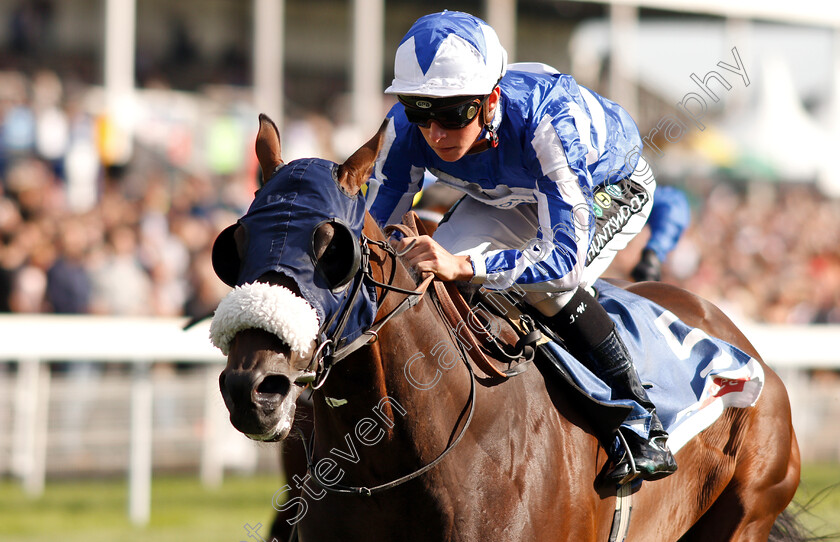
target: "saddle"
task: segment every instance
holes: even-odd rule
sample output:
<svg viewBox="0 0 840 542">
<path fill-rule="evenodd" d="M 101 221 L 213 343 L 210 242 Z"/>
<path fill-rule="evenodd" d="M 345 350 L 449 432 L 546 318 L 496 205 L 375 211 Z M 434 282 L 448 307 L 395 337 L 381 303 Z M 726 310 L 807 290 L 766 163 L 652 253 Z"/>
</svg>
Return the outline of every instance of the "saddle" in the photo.
<svg viewBox="0 0 840 542">
<path fill-rule="evenodd" d="M 576 383 L 562 361 L 552 354 L 551 350 L 541 346 L 550 341 L 559 342 L 552 331 L 541 327 L 540 319 L 530 316 L 527 305 L 512 303 L 509 296 L 500 295 L 467 283 L 445 282 L 436 280 L 432 282 L 439 307 L 455 337 L 467 352 L 473 362 L 488 378 L 501 381 L 523 373 L 533 362 L 546 380 L 550 382 L 589 419 L 596 422 L 593 430 L 603 443 L 611 442 L 615 432 L 630 411 L 630 407 L 602 402 L 594 398 Z M 385 227 L 386 234 L 396 231 L 408 236 L 431 235 L 415 212 L 409 211 L 403 218 L 403 224 Z"/>
<path fill-rule="evenodd" d="M 500 298 L 494 298 L 486 291 L 469 284 L 434 280 L 432 283 L 438 307 L 453 334 L 454 338 L 469 355 L 473 362 L 487 377 L 504 379 L 524 372 L 534 358 L 536 344 L 545 340 L 531 318 L 509 303 L 502 305 Z M 432 235 L 414 211 L 409 211 L 403 218 L 403 223 L 399 225 L 390 225 L 385 228 L 387 234 L 397 231 L 406 236 Z"/>
</svg>

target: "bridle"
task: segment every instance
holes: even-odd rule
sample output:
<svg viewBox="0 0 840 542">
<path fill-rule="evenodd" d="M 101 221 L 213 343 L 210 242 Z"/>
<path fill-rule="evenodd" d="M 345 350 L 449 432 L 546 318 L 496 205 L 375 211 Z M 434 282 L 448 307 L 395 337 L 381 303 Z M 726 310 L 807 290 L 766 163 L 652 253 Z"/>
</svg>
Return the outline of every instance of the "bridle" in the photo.
<svg viewBox="0 0 840 542">
<path fill-rule="evenodd" d="M 411 249 L 411 245 L 401 252 L 396 251 L 387 241 L 374 241 L 362 233 L 357 242 L 354 233 L 350 233 L 360 248 L 360 257 L 357 269 L 353 272 L 352 285 L 343 307 L 321 326 L 318 335 L 319 339 L 309 363 L 302 375 L 294 381 L 300 384 L 310 384 L 315 391 L 323 386 L 333 366 L 363 346 L 375 343 L 378 339 L 378 332 L 389 320 L 416 305 L 423 296 L 434 278 L 433 274 L 426 277 L 416 290 L 407 290 L 376 280 L 373 276 L 370 261 L 371 245 L 380 247 L 395 260 Z M 392 291 L 406 295 L 399 305 L 353 340 L 348 342 L 341 337 L 353 308 L 366 281 L 387 291 Z M 337 321 L 335 329 L 327 338 L 321 340 L 332 326 Z"/>
<path fill-rule="evenodd" d="M 295 381 L 301 384 L 309 383 L 314 390 L 321 388 L 326 381 L 333 366 L 363 346 L 377 342 L 379 330 L 394 317 L 417 304 L 424 295 L 434 278 L 430 273 L 415 290 L 404 289 L 377 280 L 373 277 L 370 263 L 371 245 L 380 247 L 395 261 L 411 249 L 413 243 L 402 251 L 397 251 L 386 241 L 371 240 L 363 232 L 359 238 L 361 257 L 353 278 L 353 284 L 346 302 L 340 311 L 321 327 L 321 331 L 328 330 L 334 321 L 339 322 L 331 335 L 317 345 L 305 373 Z M 468 361 L 469 357 L 460 341 L 454 340 L 461 352 L 461 356 L 470 376 L 469 413 L 457 437 L 449 443 L 437 458 L 419 469 L 389 482 L 372 487 L 360 486 L 346 486 L 321 480 L 315 467 L 313 440 L 314 429 L 307 441 L 299 428 L 307 463 L 308 472 L 318 485 L 327 492 L 339 494 L 372 495 L 398 486 L 423 474 L 433 468 L 460 442 L 471 422 L 474 413 L 476 388 L 475 375 Z M 365 280 L 385 290 L 400 293 L 406 296 L 396 307 L 356 338 L 346 343 L 340 338 L 352 307 L 358 298 L 362 286 Z M 386 231 L 396 229 L 389 226 Z"/>
</svg>

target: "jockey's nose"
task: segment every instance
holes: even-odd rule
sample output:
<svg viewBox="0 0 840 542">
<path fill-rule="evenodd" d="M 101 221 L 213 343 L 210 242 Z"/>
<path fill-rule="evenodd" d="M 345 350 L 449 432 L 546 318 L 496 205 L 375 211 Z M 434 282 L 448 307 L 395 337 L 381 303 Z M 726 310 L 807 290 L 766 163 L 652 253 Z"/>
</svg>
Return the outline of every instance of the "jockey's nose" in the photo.
<svg viewBox="0 0 840 542">
<path fill-rule="evenodd" d="M 441 140 L 445 138 L 447 134 L 447 129 L 443 128 L 436 120 L 432 120 L 429 125 L 429 136 L 432 140 L 436 142 Z"/>
</svg>

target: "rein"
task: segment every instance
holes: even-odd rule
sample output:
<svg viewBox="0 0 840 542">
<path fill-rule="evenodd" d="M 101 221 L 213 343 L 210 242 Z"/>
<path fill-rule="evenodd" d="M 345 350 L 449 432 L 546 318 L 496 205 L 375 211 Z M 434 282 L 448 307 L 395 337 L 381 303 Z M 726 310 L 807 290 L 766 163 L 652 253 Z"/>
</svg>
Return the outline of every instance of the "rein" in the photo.
<svg viewBox="0 0 840 542">
<path fill-rule="evenodd" d="M 375 343 L 378 339 L 378 332 L 390 319 L 415 306 L 433 281 L 444 322 L 449 328 L 455 328 L 456 336 L 460 319 L 476 319 L 453 285 L 434 280 L 434 275 L 429 274 L 415 290 L 404 289 L 374 279 L 370 263 L 371 245 L 379 246 L 395 261 L 412 248 L 413 244 L 398 253 L 387 241 L 373 241 L 362 232 L 359 239 L 360 252 L 359 265 L 353 277 L 352 292 L 341 310 L 321 326 L 318 336 L 324 335 L 337 319 L 338 324 L 330 337 L 316 345 L 315 351 L 305 371 L 294 381 L 299 384 L 309 384 L 315 391 L 323 386 L 333 366 L 363 346 Z M 534 358 L 534 345 L 540 340 L 541 335 L 529 317 L 520 315 L 520 321 L 526 335 L 515 343 L 513 355 L 506 352 L 494 337 L 480 330 L 482 325 L 469 327 L 489 344 L 494 346 L 498 354 L 511 361 L 524 358 L 524 363 L 502 372 L 494 366 L 471 334 L 467 333 L 468 350 L 465 359 L 471 358 L 490 377 L 507 378 L 523 372 Z M 399 305 L 349 343 L 345 343 L 341 337 L 353 307 L 365 281 L 374 284 L 387 292 L 392 291 L 406 295 Z M 386 233 L 398 231 L 404 235 L 416 234 L 408 226 L 400 224 L 386 226 Z M 457 341 L 463 351 L 463 346 Z"/>
<path fill-rule="evenodd" d="M 431 274 L 423 280 L 416 290 L 408 290 L 378 281 L 372 277 L 370 262 L 370 245 L 379 246 L 395 260 L 402 255 L 392 248 L 389 243 L 382 241 L 374 241 L 362 234 L 360 240 L 362 255 L 360 266 L 354 278 L 353 292 L 338 317 L 339 323 L 332 337 L 319 344 L 307 370 L 308 374 L 296 381 L 302 383 L 308 381 L 313 389 L 317 390 L 324 384 L 332 367 L 338 362 L 365 345 L 378 341 L 378 331 L 392 318 L 417 304 L 424 295 L 435 277 Z M 475 375 L 468 361 L 469 355 L 462 344 L 456 340 L 462 359 L 470 377 L 469 412 L 460 432 L 434 460 L 417 470 L 389 482 L 372 487 L 362 486 L 347 486 L 335 483 L 329 484 L 321 479 L 314 468 L 314 429 L 307 441 L 300 429 L 296 428 L 301 437 L 307 464 L 307 471 L 319 486 L 326 491 L 335 494 L 348 494 L 369 496 L 394 488 L 422 475 L 436 466 L 463 438 L 472 420 L 475 408 L 476 384 Z M 333 353 L 329 351 L 330 345 L 335 343 L 343 330 L 347 315 L 356 299 L 362 283 L 366 280 L 386 290 L 407 295 L 395 308 L 350 343 L 339 346 Z M 331 321 L 324 325 L 326 329 L 331 325 Z"/>
<path fill-rule="evenodd" d="M 373 278 L 370 263 L 370 245 L 379 246 L 395 259 L 400 256 L 386 241 L 373 241 L 363 234 L 360 239 L 361 251 L 361 259 L 359 267 L 353 279 L 354 283 L 351 295 L 340 312 L 322 326 L 322 332 L 330 327 L 337 315 L 339 323 L 331 337 L 319 343 L 303 375 L 296 379 L 296 383 L 309 383 L 316 390 L 322 387 L 334 365 L 365 345 L 378 341 L 378 332 L 390 319 L 415 306 L 423 296 L 434 278 L 431 274 L 422 281 L 417 290 L 408 290 L 378 281 Z M 355 303 L 362 286 L 366 280 L 388 291 L 392 291 L 407 295 L 400 304 L 350 343 L 344 344 L 340 337 L 344 329 L 352 307 Z"/>
<path fill-rule="evenodd" d="M 314 437 L 314 431 L 310 434 L 308 446 L 301 429 L 296 428 L 301 437 L 307 462 L 307 471 L 319 486 L 327 492 L 335 494 L 348 494 L 370 496 L 391 489 L 420 476 L 435 467 L 460 442 L 471 422 L 474 413 L 476 386 L 475 375 L 470 365 L 464 360 L 466 359 L 462 354 L 462 358 L 470 376 L 470 391 L 469 402 L 470 408 L 466 420 L 457 437 L 432 461 L 419 469 L 392 481 L 371 487 L 363 486 L 347 486 L 336 483 L 329 484 L 321 479 L 314 468 L 315 464 L 313 443 Z"/>
</svg>

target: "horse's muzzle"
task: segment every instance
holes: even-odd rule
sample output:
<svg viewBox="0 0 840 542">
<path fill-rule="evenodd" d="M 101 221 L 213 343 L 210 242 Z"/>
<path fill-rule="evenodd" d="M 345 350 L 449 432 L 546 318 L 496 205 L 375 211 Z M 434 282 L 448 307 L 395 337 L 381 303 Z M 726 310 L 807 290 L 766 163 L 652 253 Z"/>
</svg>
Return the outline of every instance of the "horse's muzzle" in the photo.
<svg viewBox="0 0 840 542">
<path fill-rule="evenodd" d="M 292 387 L 289 377 L 281 374 L 265 374 L 257 371 L 225 370 L 220 374 L 219 383 L 221 392 L 230 414 L 231 422 L 236 429 L 256 440 L 274 440 L 285 437 L 291 427 L 290 413 L 288 408 L 282 408 L 288 398 Z M 292 406 L 295 399 L 291 399 Z"/>
</svg>

